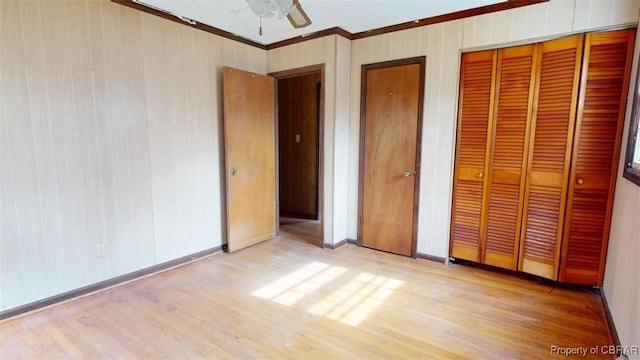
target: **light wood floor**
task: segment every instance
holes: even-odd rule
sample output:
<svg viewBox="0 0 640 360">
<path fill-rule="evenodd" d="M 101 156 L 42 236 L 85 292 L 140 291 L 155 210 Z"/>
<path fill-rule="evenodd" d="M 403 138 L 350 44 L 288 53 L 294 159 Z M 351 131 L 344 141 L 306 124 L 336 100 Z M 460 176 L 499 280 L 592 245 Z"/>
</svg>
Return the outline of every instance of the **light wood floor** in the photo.
<svg viewBox="0 0 640 360">
<path fill-rule="evenodd" d="M 301 230 L 290 224 L 282 227 L 281 237 L 232 254 L 218 254 L 191 264 L 28 315 L 0 322 L 0 358 L 202 358 L 254 359 L 260 358 L 331 359 L 367 359 L 390 358 L 415 359 L 528 359 L 567 358 L 550 353 L 552 344 L 561 347 L 598 346 L 611 343 L 602 316 L 599 296 L 585 291 L 557 288 L 512 276 L 461 265 L 446 266 L 347 245 L 335 250 L 325 250 L 291 234 Z"/>
</svg>

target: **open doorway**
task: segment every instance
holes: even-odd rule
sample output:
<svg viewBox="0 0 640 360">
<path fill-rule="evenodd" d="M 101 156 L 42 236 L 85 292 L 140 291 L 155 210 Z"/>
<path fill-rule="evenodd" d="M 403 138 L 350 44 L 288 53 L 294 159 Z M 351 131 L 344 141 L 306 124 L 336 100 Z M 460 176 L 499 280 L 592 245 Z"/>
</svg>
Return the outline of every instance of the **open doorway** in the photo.
<svg viewBox="0 0 640 360">
<path fill-rule="evenodd" d="M 279 231 L 285 236 L 319 246 L 323 246 L 322 224 L 322 142 L 323 106 L 323 64 L 271 74 L 276 79 L 276 104 L 278 179 L 278 215 Z"/>
</svg>

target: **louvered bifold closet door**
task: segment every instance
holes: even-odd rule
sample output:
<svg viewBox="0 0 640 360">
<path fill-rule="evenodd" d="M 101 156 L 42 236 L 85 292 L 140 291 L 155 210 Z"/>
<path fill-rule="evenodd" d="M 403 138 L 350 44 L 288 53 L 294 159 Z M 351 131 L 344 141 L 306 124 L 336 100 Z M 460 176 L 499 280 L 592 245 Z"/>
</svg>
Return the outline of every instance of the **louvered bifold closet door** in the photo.
<svg viewBox="0 0 640 360">
<path fill-rule="evenodd" d="M 521 235 L 519 263 L 519 270 L 553 280 L 557 280 L 568 182 L 580 69 L 584 35 L 570 37 L 538 44 L 537 57 L 537 81 L 531 125 L 531 131 L 528 154 L 527 177 L 524 200 L 524 210 Z"/>
<path fill-rule="evenodd" d="M 604 269 L 621 136 L 635 35 L 634 29 L 608 32 L 592 33 L 586 35 L 579 99 L 579 105 L 575 133 L 565 225 L 560 273 L 560 281 L 588 285 L 602 285 Z"/>
<path fill-rule="evenodd" d="M 493 131 L 490 163 L 489 168 L 488 205 L 485 209 L 487 220 L 485 226 L 484 263 L 513 270 L 517 268 L 525 175 L 526 148 L 533 96 L 533 80 L 535 69 L 535 45 L 528 45 L 499 50 L 497 68 Z"/>
<path fill-rule="evenodd" d="M 450 252 L 453 257 L 470 260 L 477 262 L 481 260 L 480 249 L 481 230 L 483 221 L 484 196 L 486 188 L 487 153 L 488 145 L 490 141 L 488 131 L 491 127 L 493 91 L 497 50 L 486 51 L 462 54 L 461 66 L 459 111 L 454 182 Z"/>
</svg>

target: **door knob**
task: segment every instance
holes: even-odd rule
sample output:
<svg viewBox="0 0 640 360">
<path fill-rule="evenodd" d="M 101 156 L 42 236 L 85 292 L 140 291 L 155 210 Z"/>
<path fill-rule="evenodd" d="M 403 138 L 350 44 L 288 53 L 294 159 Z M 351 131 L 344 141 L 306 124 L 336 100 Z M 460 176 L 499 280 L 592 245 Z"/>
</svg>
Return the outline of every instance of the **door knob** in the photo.
<svg viewBox="0 0 640 360">
<path fill-rule="evenodd" d="M 576 184 L 582 185 L 584 183 L 584 179 L 580 178 L 578 178 L 576 182 L 578 183 Z"/>
<path fill-rule="evenodd" d="M 479 172 L 477 175 L 478 178 L 482 178 L 484 175 L 484 173 L 483 172 Z"/>
<path fill-rule="evenodd" d="M 404 173 L 404 177 L 408 177 L 412 176 L 413 172 L 414 171 L 406 170 Z"/>
<path fill-rule="evenodd" d="M 238 169 L 232 168 L 230 172 L 232 176 L 233 176 L 237 175 L 238 171 L 236 170 Z"/>
</svg>

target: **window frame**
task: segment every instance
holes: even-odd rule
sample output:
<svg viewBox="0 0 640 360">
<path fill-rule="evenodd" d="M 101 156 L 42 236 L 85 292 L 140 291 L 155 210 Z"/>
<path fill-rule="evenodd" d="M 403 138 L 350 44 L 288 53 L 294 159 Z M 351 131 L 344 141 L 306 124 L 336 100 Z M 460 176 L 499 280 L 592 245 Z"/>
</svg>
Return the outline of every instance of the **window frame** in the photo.
<svg viewBox="0 0 640 360">
<path fill-rule="evenodd" d="M 638 66 L 636 70 L 636 81 L 634 87 L 633 100 L 633 104 L 630 121 L 626 153 L 624 165 L 623 177 L 639 186 L 640 186 L 640 131 L 639 127 L 640 117 L 640 66 Z"/>
</svg>

